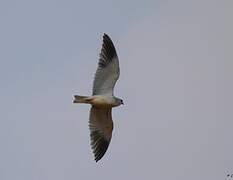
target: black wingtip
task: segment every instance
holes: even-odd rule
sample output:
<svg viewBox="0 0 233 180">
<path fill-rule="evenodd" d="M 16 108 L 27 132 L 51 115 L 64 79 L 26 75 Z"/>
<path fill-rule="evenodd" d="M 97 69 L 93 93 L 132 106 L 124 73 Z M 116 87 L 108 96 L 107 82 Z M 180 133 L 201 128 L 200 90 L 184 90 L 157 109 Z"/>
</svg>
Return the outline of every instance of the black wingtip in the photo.
<svg viewBox="0 0 233 180">
<path fill-rule="evenodd" d="M 110 36 L 106 33 L 104 33 L 103 38 L 107 38 L 110 39 Z"/>
<path fill-rule="evenodd" d="M 103 40 L 108 42 L 112 44 L 114 47 L 112 39 L 110 37 L 107 33 L 104 33 L 103 38 Z"/>
<path fill-rule="evenodd" d="M 105 154 L 108 148 L 110 141 L 106 140 L 102 135 L 102 134 L 97 131 L 92 131 L 90 135 L 91 137 L 91 146 L 94 154 L 94 158 L 97 163 Z"/>
<path fill-rule="evenodd" d="M 116 50 L 113 42 L 110 37 L 111 36 L 109 36 L 105 33 L 104 32 L 103 39 L 102 48 L 100 56 L 103 55 L 103 58 L 106 60 L 110 60 L 116 56 L 117 56 Z"/>
<path fill-rule="evenodd" d="M 102 159 L 102 158 L 105 154 L 108 148 L 109 144 L 109 142 L 103 139 L 102 138 L 94 151 L 95 159 L 96 163 L 97 162 L 101 159 Z"/>
</svg>

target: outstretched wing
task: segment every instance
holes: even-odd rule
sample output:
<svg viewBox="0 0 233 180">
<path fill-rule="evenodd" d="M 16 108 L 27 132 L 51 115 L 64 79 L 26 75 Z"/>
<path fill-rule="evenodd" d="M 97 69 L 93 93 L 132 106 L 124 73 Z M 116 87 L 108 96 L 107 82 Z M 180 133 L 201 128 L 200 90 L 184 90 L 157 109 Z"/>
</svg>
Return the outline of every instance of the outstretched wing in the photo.
<svg viewBox="0 0 233 180">
<path fill-rule="evenodd" d="M 112 41 L 108 35 L 104 33 L 102 47 L 99 59 L 98 67 L 95 75 L 93 87 L 93 95 L 113 95 L 113 90 L 120 73 L 119 62 L 117 55 L 116 50 Z"/>
<path fill-rule="evenodd" d="M 112 136 L 113 124 L 111 112 L 111 108 L 108 109 L 98 108 L 92 106 L 90 112 L 89 126 L 90 130 L 91 141 L 91 145 L 95 158 L 96 163 L 98 161 L 103 157 L 107 150 Z"/>
</svg>

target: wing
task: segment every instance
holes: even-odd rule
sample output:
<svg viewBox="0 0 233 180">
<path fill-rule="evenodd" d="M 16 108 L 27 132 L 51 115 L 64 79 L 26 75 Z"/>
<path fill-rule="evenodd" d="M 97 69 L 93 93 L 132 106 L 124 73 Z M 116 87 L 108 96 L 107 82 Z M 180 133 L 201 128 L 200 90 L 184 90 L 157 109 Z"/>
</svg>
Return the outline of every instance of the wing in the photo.
<svg viewBox="0 0 233 180">
<path fill-rule="evenodd" d="M 95 158 L 96 163 L 98 161 L 103 157 L 107 150 L 111 139 L 113 127 L 112 115 L 111 114 L 111 109 L 107 109 L 97 108 L 92 106 L 90 112 L 90 117 L 89 124 L 91 140 L 91 145 Z"/>
<path fill-rule="evenodd" d="M 112 41 L 108 35 L 104 33 L 102 47 L 99 59 L 98 67 L 95 75 L 93 87 L 93 95 L 105 94 L 106 95 L 113 95 L 113 90 L 120 73 L 119 62 L 117 55 L 116 50 Z"/>
</svg>

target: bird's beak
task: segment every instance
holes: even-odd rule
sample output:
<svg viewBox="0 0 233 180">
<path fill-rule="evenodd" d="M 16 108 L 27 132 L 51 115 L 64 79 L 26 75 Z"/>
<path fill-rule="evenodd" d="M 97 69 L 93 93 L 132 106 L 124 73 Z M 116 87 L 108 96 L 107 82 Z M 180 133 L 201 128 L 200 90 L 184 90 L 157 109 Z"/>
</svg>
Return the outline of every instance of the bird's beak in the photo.
<svg viewBox="0 0 233 180">
<path fill-rule="evenodd" d="M 121 104 L 124 105 L 123 101 Z"/>
</svg>

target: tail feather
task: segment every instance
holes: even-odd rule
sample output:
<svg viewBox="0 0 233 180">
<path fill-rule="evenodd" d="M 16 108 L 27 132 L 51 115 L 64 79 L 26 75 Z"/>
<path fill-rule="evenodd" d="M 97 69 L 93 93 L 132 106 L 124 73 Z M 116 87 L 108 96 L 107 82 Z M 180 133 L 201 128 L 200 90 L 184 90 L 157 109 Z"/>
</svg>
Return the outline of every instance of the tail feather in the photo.
<svg viewBox="0 0 233 180">
<path fill-rule="evenodd" d="M 90 97 L 86 96 L 74 95 L 74 98 L 73 103 L 88 103 L 88 98 Z"/>
</svg>

